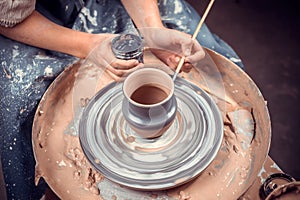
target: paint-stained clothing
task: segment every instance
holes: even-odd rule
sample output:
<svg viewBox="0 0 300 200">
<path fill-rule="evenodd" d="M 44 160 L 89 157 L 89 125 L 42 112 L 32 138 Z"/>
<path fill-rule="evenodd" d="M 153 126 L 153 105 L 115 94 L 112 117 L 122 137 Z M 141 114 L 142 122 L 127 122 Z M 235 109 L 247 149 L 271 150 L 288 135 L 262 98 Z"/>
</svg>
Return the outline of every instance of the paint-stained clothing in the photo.
<svg viewBox="0 0 300 200">
<path fill-rule="evenodd" d="M 37 48 L 13 41 L 7 38 L 0 36 L 0 113 L 0 154 L 7 195 L 8 199 L 39 199 L 47 186 L 45 182 L 41 182 L 38 186 L 34 186 L 34 172 L 35 162 L 33 154 L 31 138 L 31 128 L 35 111 L 38 104 L 43 94 L 51 83 L 64 68 L 78 59 L 64 54 Z M 129 29 L 133 29 L 134 25 L 126 11 L 119 0 L 38 0 L 36 4 L 36 9 L 48 18 L 58 24 L 78 30 L 93 33 L 121 33 Z M 162 20 L 165 26 L 192 34 L 197 25 L 200 17 L 192 7 L 182 0 L 162 0 L 158 2 Z M 22 21 L 33 11 L 31 1 L 20 0 L 8 1 L 0 0 L 0 18 L 2 26 L 12 26 Z M 201 44 L 222 54 L 241 66 L 242 65 L 238 57 L 232 49 L 223 41 L 215 35 L 210 32 L 206 26 L 203 26 L 197 38 Z M 26 6 L 17 6 L 16 3 L 25 4 L 25 2 L 30 3 Z M 18 12 L 23 15 L 16 15 L 14 19 L 9 17 Z M 23 9 L 22 13 L 16 8 Z"/>
</svg>

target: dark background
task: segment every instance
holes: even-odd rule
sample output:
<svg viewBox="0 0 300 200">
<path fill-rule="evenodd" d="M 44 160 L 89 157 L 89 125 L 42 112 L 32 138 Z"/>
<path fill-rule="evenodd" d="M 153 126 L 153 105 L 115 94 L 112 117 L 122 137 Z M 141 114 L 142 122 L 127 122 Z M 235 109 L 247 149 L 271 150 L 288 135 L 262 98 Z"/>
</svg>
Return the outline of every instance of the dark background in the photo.
<svg viewBox="0 0 300 200">
<path fill-rule="evenodd" d="M 289 174 L 300 181 L 300 119 L 299 115 L 300 111 L 300 86 L 299 82 L 300 74 L 300 7 L 295 0 L 216 0 L 205 22 L 211 30 L 232 46 L 241 58 L 246 68 L 246 71 L 259 88 L 268 104 L 272 127 L 272 137 L 270 150 L 269 154 L 272 158 L 284 172 Z M 201 16 L 210 0 L 188 0 Z"/>
</svg>

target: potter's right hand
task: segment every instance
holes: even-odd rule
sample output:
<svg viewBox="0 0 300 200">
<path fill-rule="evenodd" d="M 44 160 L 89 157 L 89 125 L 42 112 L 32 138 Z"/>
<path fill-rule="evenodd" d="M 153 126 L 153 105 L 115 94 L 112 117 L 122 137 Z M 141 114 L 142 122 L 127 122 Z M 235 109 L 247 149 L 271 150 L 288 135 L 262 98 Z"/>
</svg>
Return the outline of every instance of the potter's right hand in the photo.
<svg viewBox="0 0 300 200">
<path fill-rule="evenodd" d="M 205 54 L 204 51 L 198 41 L 192 39 L 191 35 L 175 30 L 166 28 L 144 28 L 139 30 L 144 37 L 146 44 L 155 55 L 157 57 L 174 70 L 175 70 L 180 60 L 184 55 L 185 61 L 181 71 L 189 72 L 194 65 L 200 60 L 204 58 Z"/>
<path fill-rule="evenodd" d="M 137 68 L 138 67 L 142 66 L 143 64 L 138 62 L 136 59 L 126 60 L 117 59 L 113 53 L 111 49 L 112 39 L 118 35 L 114 34 L 105 34 L 105 38 L 103 40 L 103 34 L 98 34 L 101 35 L 101 40 L 97 40 L 94 44 L 94 46 L 89 54 L 86 58 L 87 60 L 91 62 L 97 66 L 102 68 L 111 75 L 114 80 L 120 80 L 127 74 L 131 72 Z"/>
</svg>

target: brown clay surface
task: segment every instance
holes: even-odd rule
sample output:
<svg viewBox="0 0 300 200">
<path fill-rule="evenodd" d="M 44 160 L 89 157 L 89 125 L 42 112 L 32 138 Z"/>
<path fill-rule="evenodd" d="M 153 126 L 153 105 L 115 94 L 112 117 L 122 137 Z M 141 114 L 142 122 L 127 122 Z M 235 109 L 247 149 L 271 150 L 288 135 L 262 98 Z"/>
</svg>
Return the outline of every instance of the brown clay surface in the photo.
<svg viewBox="0 0 300 200">
<path fill-rule="evenodd" d="M 183 74 L 185 78 L 198 85 L 212 95 L 223 114 L 225 126 L 224 133 L 224 140 L 220 151 L 214 161 L 194 181 L 180 187 L 167 191 L 170 196 L 180 199 L 197 198 L 214 199 L 218 197 L 225 199 L 236 199 L 246 191 L 256 179 L 258 175 L 269 150 L 270 134 L 270 121 L 265 101 L 253 82 L 244 72 L 223 57 L 211 51 L 207 52 L 217 66 L 217 71 L 212 70 L 210 57 L 204 61 L 198 69 L 188 74 Z M 104 177 L 92 168 L 82 152 L 76 132 L 77 111 L 83 108 L 95 92 L 113 80 L 102 74 L 99 81 L 97 72 L 91 73 L 91 66 L 79 67 L 81 64 L 75 64 L 66 70 L 51 86 L 43 98 L 37 110 L 33 128 L 33 134 L 34 150 L 37 162 L 36 172 L 37 176 L 36 180 L 43 177 L 56 194 L 63 199 L 100 199 L 101 190 L 96 187 L 97 182 L 102 182 Z M 239 120 L 235 121 L 233 116 L 237 113 L 249 122 L 249 128 L 243 131 L 253 131 L 250 139 L 234 128 L 245 122 Z M 221 76 L 223 82 L 217 82 L 215 78 Z M 89 85 L 89 90 L 85 89 Z"/>
</svg>

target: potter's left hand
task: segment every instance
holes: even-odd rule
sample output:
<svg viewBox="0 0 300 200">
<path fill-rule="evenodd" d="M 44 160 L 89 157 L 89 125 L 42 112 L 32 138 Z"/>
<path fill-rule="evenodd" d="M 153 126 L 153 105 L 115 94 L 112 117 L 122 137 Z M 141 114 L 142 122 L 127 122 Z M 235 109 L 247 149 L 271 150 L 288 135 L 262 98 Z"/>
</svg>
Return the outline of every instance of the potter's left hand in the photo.
<svg viewBox="0 0 300 200">
<path fill-rule="evenodd" d="M 171 68 L 175 70 L 182 56 L 185 56 L 185 61 L 181 71 L 188 72 L 191 70 L 192 66 L 196 64 L 200 60 L 204 57 L 205 53 L 201 46 L 197 40 L 192 40 L 191 36 L 185 33 L 176 30 L 164 28 L 145 28 L 140 31 L 144 37 L 146 44 L 150 49 L 152 53 L 166 64 Z"/>
<path fill-rule="evenodd" d="M 117 81 L 122 80 L 126 75 L 127 74 L 135 70 L 139 67 L 143 65 L 142 63 L 139 63 L 139 61 L 135 59 L 127 60 L 117 59 L 113 53 L 111 49 L 112 39 L 118 35 L 112 34 L 105 34 L 105 39 L 103 39 L 103 33 L 102 35 L 102 39 L 95 43 L 93 48 L 89 54 L 86 59 L 88 60 L 97 66 L 101 68 L 109 74 L 110 74 L 113 79 Z"/>
</svg>

